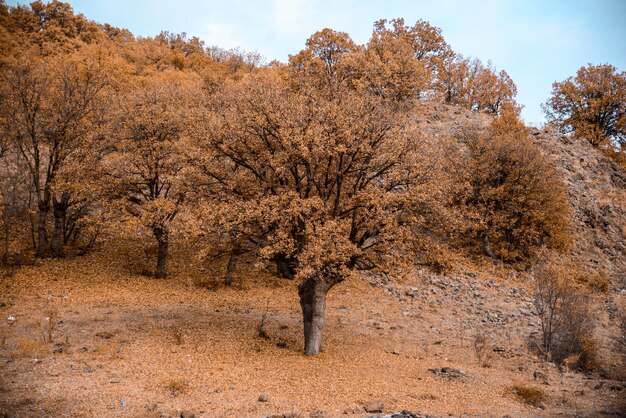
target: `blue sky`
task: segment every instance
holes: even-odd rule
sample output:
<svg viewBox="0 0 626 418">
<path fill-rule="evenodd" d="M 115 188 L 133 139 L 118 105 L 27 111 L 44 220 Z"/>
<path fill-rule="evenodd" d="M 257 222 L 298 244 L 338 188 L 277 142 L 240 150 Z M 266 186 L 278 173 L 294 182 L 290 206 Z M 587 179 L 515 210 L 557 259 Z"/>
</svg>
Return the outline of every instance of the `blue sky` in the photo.
<svg viewBox="0 0 626 418">
<path fill-rule="evenodd" d="M 539 105 L 550 96 L 552 83 L 566 78 L 588 63 L 608 63 L 626 71 L 626 0 L 413 0 L 268 0 L 256 1 L 238 0 L 176 1 L 154 0 L 69 0 L 75 10 L 96 21 L 130 29 L 136 35 L 153 36 L 164 30 L 201 37 L 208 45 L 259 51 L 269 61 L 273 59 L 286 60 L 289 54 L 297 53 L 312 33 L 325 27 L 348 32 L 357 43 L 366 43 L 370 35 L 373 21 L 383 18 L 404 17 L 407 24 L 423 19 L 442 29 L 445 38 L 455 51 L 484 61 L 491 60 L 498 69 L 506 69 L 518 86 L 518 102 L 525 106 L 523 115 L 526 122 L 538 124 L 544 121 Z M 28 3 L 21 0 L 8 0 L 9 5 Z"/>
</svg>

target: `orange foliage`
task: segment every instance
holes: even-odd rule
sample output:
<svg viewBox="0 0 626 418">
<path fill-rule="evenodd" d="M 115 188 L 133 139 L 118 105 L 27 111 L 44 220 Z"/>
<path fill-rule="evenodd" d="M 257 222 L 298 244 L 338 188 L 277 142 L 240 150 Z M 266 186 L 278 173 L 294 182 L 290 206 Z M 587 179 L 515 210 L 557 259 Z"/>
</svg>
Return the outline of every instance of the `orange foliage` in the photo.
<svg viewBox="0 0 626 418">
<path fill-rule="evenodd" d="M 544 106 L 544 110 L 548 119 L 553 121 L 566 133 L 572 132 L 578 137 L 588 139 L 594 146 L 614 144 L 626 148 L 626 71 L 618 72 L 614 66 L 608 65 L 599 65 L 595 66 L 590 64 L 586 67 L 581 67 L 577 72 L 576 76 L 553 84 L 552 96 Z"/>
<path fill-rule="evenodd" d="M 480 240 L 487 255 L 509 261 L 529 260 L 541 246 L 562 249 L 568 246 L 570 239 L 570 211 L 565 187 L 559 175 L 528 137 L 526 129 L 516 116 L 514 109 L 505 107 L 500 116 L 493 119 L 488 135 L 471 139 L 467 143 L 470 152 L 466 194 L 467 214 L 471 216 L 470 230 Z"/>
</svg>

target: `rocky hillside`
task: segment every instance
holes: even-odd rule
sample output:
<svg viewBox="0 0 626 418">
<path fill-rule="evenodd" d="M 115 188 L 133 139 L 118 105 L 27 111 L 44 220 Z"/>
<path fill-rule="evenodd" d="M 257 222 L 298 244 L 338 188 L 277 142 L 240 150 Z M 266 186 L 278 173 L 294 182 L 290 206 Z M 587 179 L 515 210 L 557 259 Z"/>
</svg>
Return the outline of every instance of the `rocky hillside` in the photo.
<svg viewBox="0 0 626 418">
<path fill-rule="evenodd" d="M 576 140 L 547 128 L 542 129 L 530 128 L 531 137 L 560 171 L 567 186 L 573 215 L 574 241 L 572 256 L 589 273 L 606 275 L 612 280 L 613 290 L 619 291 L 626 288 L 626 173 L 609 158 L 584 140 Z M 427 136 L 436 140 L 445 137 L 460 140 L 468 130 L 482 131 L 488 126 L 490 117 L 453 106 L 441 104 L 434 105 L 424 104 L 417 110 L 419 127 Z"/>
<path fill-rule="evenodd" d="M 531 129 L 532 137 L 542 148 L 560 170 L 568 187 L 569 197 L 573 211 L 575 237 L 573 255 L 588 270 L 608 275 L 612 279 L 615 291 L 626 287 L 626 173 L 601 152 L 583 140 L 575 140 L 548 130 Z"/>
</svg>

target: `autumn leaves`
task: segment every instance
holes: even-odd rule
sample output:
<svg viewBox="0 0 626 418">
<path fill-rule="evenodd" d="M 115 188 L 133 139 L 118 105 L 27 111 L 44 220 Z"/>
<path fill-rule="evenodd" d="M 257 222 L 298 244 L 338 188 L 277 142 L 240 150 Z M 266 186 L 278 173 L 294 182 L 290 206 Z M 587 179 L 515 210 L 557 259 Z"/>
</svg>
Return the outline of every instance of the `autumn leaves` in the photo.
<svg viewBox="0 0 626 418">
<path fill-rule="evenodd" d="M 307 355 L 320 353 L 327 292 L 359 269 L 394 270 L 413 266 L 417 255 L 435 247 L 465 248 L 479 242 L 490 256 L 514 261 L 531 256 L 533 247 L 556 244 L 567 223 L 557 214 L 566 204 L 556 177 L 527 137 L 517 117 L 514 85 L 507 74 L 453 53 L 437 29 L 422 20 L 408 27 L 402 19 L 377 22 L 367 45 L 358 45 L 345 33 L 325 29 L 310 36 L 305 48 L 284 64 L 257 65 L 254 56 L 206 49 L 198 39 L 164 33 L 154 39 L 134 39 L 130 33 L 105 25 L 87 24 L 80 15 L 54 20 L 68 11 L 56 2 L 42 9 L 17 8 L 0 16 L 17 30 L 33 14 L 41 13 L 46 24 L 37 30 L 26 24 L 21 45 L 5 39 L 4 47 L 11 52 L 2 62 L 2 119 L 6 178 L 21 186 L 11 191 L 3 181 L 4 227 L 16 219 L 27 219 L 38 257 L 63 256 L 65 249 L 91 245 L 96 232 L 106 231 L 113 239 L 103 240 L 105 246 L 124 236 L 137 237 L 143 230 L 155 238 L 155 277 L 165 278 L 171 238 L 183 235 L 230 253 L 229 272 L 234 268 L 237 256 L 246 252 L 267 263 L 275 263 L 279 276 L 298 279 Z M 448 139 L 425 138 L 415 123 L 417 101 L 444 102 L 495 115 L 490 128 L 465 142 L 463 150 Z M 9 205 L 10 199 L 27 203 L 21 207 Z"/>
</svg>

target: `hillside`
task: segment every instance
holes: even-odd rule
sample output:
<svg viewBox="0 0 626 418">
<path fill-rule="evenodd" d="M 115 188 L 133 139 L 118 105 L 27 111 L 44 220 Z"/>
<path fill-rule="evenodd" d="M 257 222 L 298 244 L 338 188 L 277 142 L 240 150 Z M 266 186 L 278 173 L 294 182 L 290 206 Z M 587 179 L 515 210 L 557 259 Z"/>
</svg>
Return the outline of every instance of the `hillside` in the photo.
<svg viewBox="0 0 626 418">
<path fill-rule="evenodd" d="M 544 154 L 558 169 L 567 186 L 569 200 L 573 217 L 573 256 L 588 272 L 601 273 L 611 278 L 613 289 L 619 291 L 626 287 L 626 174 L 608 157 L 585 141 L 561 134 L 550 128 L 528 128 L 533 142 L 540 146 Z M 483 133 L 490 121 L 489 116 L 442 104 L 433 105 L 425 104 L 418 108 L 418 122 L 421 130 L 431 138 L 452 138 L 458 141 L 469 128 Z"/>
<path fill-rule="evenodd" d="M 576 220 L 575 256 L 589 271 L 604 272 L 612 279 L 609 291 L 595 294 L 602 363 L 600 373 L 583 375 L 544 361 L 529 350 L 528 337 L 540 330 L 526 274 L 499 263 L 459 261 L 453 271 L 439 275 L 422 268 L 398 279 L 366 274 L 342 283 L 329 293 L 323 354 L 313 358 L 302 356 L 302 321 L 294 284 L 249 264 L 240 267 L 232 289 L 219 284 L 224 265 L 202 265 L 182 248 L 174 248 L 170 276 L 165 281 L 142 276 L 144 254 L 141 241 L 110 242 L 81 257 L 58 260 L 40 260 L 6 274 L 0 283 L 1 345 L 0 410 L 6 416 L 157 416 L 262 416 L 303 417 L 368 416 L 402 410 L 409 411 L 395 416 L 620 416 L 624 411 L 624 383 L 616 380 L 620 365 L 609 339 L 617 334 L 616 311 L 625 306 L 626 176 L 603 155 L 582 141 L 573 142 L 547 131 L 532 130 L 532 136 L 564 174 Z M 420 117 L 420 126 L 430 137 L 456 136 L 467 126 L 484 126 L 488 117 L 451 106 L 437 105 Z M 535 404 L 525 403 L 517 393 L 524 388 L 537 388 L 544 399 L 525 397 Z M 485 338 L 480 361 L 476 353 L 477 335 Z M 261 323 L 265 337 L 258 336 Z"/>
</svg>

